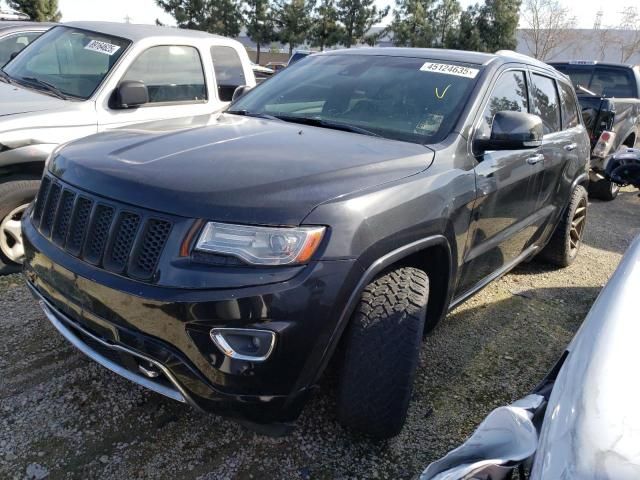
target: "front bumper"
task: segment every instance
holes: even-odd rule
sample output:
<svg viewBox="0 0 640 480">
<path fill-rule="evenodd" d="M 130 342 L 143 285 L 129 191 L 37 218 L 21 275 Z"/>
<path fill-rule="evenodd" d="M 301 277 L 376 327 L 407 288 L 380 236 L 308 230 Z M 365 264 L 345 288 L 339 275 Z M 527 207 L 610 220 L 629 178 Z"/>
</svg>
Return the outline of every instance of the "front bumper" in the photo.
<svg viewBox="0 0 640 480">
<path fill-rule="evenodd" d="M 294 278 L 285 282 L 255 287 L 207 290 L 183 289 L 147 285 L 97 269 L 70 255 L 44 238 L 27 218 L 22 222 L 26 254 L 24 272 L 28 283 L 50 321 L 65 338 L 94 360 L 118 374 L 172 399 L 188 403 L 201 409 L 260 423 L 295 421 L 340 336 L 335 333 L 351 293 L 363 273 L 355 261 L 314 262 Z M 275 331 L 278 339 L 274 351 L 264 363 L 228 358 L 212 342 L 209 335 L 211 328 L 258 328 Z"/>
</svg>

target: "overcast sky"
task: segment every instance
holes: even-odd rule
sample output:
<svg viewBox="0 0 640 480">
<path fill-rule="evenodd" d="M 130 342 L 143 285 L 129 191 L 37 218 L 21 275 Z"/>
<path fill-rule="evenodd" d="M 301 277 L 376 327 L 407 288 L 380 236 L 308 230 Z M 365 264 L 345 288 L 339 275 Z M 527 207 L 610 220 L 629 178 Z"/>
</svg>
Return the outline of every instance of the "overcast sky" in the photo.
<svg viewBox="0 0 640 480">
<path fill-rule="evenodd" d="M 172 23 L 172 18 L 156 5 L 155 0 L 108 0 L 104 1 L 90 0 L 58 0 L 60 9 L 63 14 L 63 21 L 88 20 L 124 21 L 127 16 L 135 23 L 154 23 L 157 17 L 166 24 Z M 593 25 L 596 13 L 601 8 L 605 9 L 602 25 L 613 25 L 617 23 L 620 11 L 626 6 L 636 4 L 638 0 L 587 0 L 564 0 L 565 5 L 572 6 L 572 13 L 578 18 L 578 27 L 589 28 Z M 396 2 L 392 0 L 376 0 L 379 6 L 392 5 Z M 460 0 L 464 7 L 477 2 L 476 0 Z"/>
</svg>

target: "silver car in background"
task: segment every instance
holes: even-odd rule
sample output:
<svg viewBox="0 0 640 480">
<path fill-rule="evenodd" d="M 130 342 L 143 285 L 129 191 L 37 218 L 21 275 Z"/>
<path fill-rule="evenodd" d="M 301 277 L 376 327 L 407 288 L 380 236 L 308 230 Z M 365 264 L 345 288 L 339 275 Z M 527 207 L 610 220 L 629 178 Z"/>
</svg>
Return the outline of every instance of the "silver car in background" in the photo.
<svg viewBox="0 0 640 480">
<path fill-rule="evenodd" d="M 613 275 L 596 300 L 585 320 L 556 367 L 532 394 L 509 406 L 501 407 L 492 412 L 465 443 L 428 467 L 421 476 L 420 480 L 490 479 L 497 480 L 510 478 L 513 469 L 520 469 L 520 480 L 562 479 L 567 480 L 636 480 L 640 478 L 640 382 L 636 379 L 640 360 L 640 240 L 639 236 L 629 248 Z"/>
<path fill-rule="evenodd" d="M 238 86 L 254 87 L 256 82 L 246 50 L 239 42 L 204 32 L 163 27 L 102 22 L 72 22 L 49 29 L 0 70 L 0 273 L 6 273 L 21 263 L 24 252 L 20 232 L 20 217 L 35 196 L 46 159 L 60 144 L 103 131 L 142 123 L 212 114 L 225 109 Z"/>
<path fill-rule="evenodd" d="M 22 21 L 0 21 L 0 68 L 7 63 L 38 37 L 53 26 L 53 24 L 45 23 Z"/>
</svg>

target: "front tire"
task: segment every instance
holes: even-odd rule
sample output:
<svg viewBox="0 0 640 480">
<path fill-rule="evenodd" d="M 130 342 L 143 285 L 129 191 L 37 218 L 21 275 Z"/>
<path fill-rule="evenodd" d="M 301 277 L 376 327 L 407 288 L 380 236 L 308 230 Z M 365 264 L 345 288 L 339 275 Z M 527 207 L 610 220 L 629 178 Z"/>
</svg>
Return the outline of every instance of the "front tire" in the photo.
<svg viewBox="0 0 640 480">
<path fill-rule="evenodd" d="M 23 259 L 24 251 L 20 226 L 20 221 L 25 210 L 37 194 L 40 181 L 32 179 L 11 180 L 0 185 L 0 275 L 18 272 Z"/>
<path fill-rule="evenodd" d="M 337 408 L 340 422 L 350 428 L 380 439 L 392 437 L 400 432 L 406 418 L 422 340 L 428 302 L 429 282 L 426 273 L 416 268 L 404 267 L 390 272 L 373 281 L 363 291 L 360 302 L 345 333 L 343 362 L 339 380 Z"/>
<path fill-rule="evenodd" d="M 588 195 L 586 189 L 578 184 L 572 193 L 571 199 L 556 228 L 549 242 L 544 249 L 540 252 L 539 259 L 548 263 L 561 267 L 566 267 L 572 264 L 576 259 L 582 243 L 582 238 L 586 224 L 588 201 Z"/>
</svg>

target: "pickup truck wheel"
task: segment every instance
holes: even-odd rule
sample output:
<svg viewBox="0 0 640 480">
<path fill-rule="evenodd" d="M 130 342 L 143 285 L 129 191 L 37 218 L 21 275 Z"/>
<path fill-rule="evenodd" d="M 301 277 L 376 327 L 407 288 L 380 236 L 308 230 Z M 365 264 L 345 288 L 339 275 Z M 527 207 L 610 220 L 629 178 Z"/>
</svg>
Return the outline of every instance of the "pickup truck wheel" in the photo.
<svg viewBox="0 0 640 480">
<path fill-rule="evenodd" d="M 578 184 L 572 193 L 570 202 L 562 216 L 549 242 L 537 258 L 548 263 L 561 267 L 569 266 L 576 258 L 582 243 L 582 239 L 587 217 L 588 197 L 586 189 Z"/>
<path fill-rule="evenodd" d="M 428 299 L 429 283 L 426 273 L 416 268 L 403 267 L 377 278 L 364 289 L 358 306 L 345 333 L 343 361 L 339 379 L 337 407 L 340 422 L 350 428 L 380 439 L 396 436 L 401 430 L 406 418 L 416 369 L 419 361 L 419 352 L 423 336 Z"/>
<path fill-rule="evenodd" d="M 20 227 L 20 221 L 29 204 L 35 197 L 38 191 L 39 180 L 24 180 L 11 181 L 0 184 L 0 275 L 17 272 L 23 260 L 24 252 Z"/>
<path fill-rule="evenodd" d="M 606 179 L 602 179 L 595 182 L 591 182 L 589 186 L 589 193 L 591 197 L 607 201 L 612 201 L 617 197 L 620 190 L 620 186 Z"/>
</svg>

